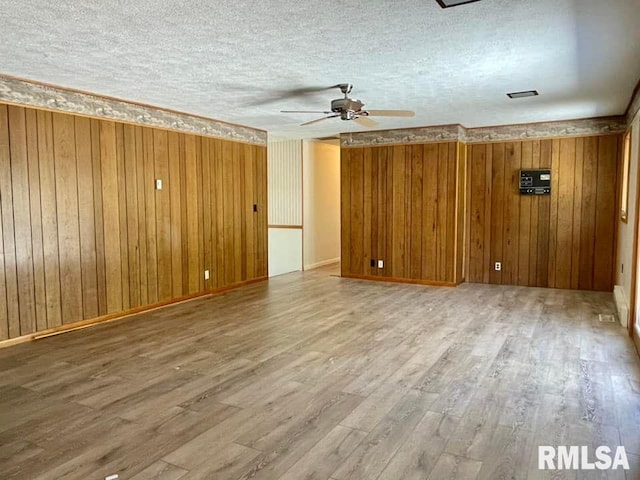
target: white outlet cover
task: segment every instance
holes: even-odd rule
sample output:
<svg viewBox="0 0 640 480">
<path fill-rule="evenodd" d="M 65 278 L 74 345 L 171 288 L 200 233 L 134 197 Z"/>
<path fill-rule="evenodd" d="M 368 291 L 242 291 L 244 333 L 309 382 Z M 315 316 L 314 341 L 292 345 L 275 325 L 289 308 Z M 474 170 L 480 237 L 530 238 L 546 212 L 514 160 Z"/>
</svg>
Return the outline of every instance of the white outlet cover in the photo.
<svg viewBox="0 0 640 480">
<path fill-rule="evenodd" d="M 378 268 L 380 269 L 384 268 L 384 261 L 382 260 L 378 260 Z"/>
<path fill-rule="evenodd" d="M 496 262 L 495 265 L 495 270 L 497 271 L 501 271 L 501 262 Z"/>
<path fill-rule="evenodd" d="M 155 182 L 155 186 L 156 190 L 162 190 L 163 186 L 162 181 L 161 179 L 156 179 Z"/>
<path fill-rule="evenodd" d="M 210 276 L 210 274 L 209 270 L 205 270 L 204 274 L 204 278 L 205 280 L 209 280 Z"/>
</svg>

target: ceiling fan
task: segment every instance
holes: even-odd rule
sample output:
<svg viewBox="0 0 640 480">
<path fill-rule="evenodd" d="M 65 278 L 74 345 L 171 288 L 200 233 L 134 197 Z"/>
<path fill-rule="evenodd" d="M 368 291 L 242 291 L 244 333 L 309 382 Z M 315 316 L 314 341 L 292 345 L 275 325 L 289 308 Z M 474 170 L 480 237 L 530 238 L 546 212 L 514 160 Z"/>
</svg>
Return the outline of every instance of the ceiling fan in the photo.
<svg viewBox="0 0 640 480">
<path fill-rule="evenodd" d="M 346 83 L 342 83 L 329 88 L 339 88 L 344 95 L 343 98 L 336 99 L 331 101 L 331 111 L 300 111 L 284 110 L 280 113 L 313 113 L 324 114 L 325 116 L 308 122 L 302 123 L 301 126 L 314 124 L 331 118 L 335 118 L 339 117 L 343 120 L 347 121 L 352 120 L 364 127 L 368 128 L 375 127 L 378 123 L 368 117 L 375 116 L 400 117 L 413 117 L 415 112 L 407 110 L 363 110 L 364 103 L 358 100 L 348 97 L 354 85 Z"/>
</svg>

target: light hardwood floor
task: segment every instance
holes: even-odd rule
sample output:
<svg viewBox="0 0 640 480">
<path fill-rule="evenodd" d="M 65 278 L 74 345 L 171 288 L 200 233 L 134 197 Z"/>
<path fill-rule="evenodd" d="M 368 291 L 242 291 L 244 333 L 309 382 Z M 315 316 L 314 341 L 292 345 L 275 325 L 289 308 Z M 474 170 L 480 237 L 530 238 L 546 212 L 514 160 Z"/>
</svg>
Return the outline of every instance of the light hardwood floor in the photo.
<svg viewBox="0 0 640 480">
<path fill-rule="evenodd" d="M 596 478 L 569 471 L 557 476 L 537 471 L 537 445 L 625 445 L 633 467 L 626 479 L 640 479 L 640 361 L 622 326 L 599 323 L 597 314 L 613 312 L 612 294 L 467 284 L 455 289 L 338 279 L 331 268 L 311 272 L 290 274 L 219 296 L 204 298 L 129 319 L 0 350 L 0 479 L 101 479 L 116 472 L 123 479 L 145 480 L 246 479 L 325 480 L 625 478 L 620 470 Z"/>
</svg>

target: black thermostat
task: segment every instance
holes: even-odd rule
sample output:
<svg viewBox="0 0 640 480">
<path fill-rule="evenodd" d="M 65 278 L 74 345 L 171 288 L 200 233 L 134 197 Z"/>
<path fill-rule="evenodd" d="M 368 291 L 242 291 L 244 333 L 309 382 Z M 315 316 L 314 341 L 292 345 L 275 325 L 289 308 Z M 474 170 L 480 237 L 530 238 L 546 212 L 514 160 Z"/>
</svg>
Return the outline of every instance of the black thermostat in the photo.
<svg viewBox="0 0 640 480">
<path fill-rule="evenodd" d="M 540 169 L 536 170 L 520 170 L 520 182 L 519 187 L 521 195 L 550 195 L 551 189 L 551 171 L 547 169 Z"/>
</svg>

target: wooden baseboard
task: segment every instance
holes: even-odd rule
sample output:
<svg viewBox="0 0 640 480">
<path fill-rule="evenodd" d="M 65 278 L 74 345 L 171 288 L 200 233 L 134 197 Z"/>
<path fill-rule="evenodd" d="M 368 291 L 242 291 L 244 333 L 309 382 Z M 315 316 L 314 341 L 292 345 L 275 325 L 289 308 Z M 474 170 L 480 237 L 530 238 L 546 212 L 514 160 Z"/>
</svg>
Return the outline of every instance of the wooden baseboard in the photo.
<svg viewBox="0 0 640 480">
<path fill-rule="evenodd" d="M 334 258 L 322 261 L 307 265 L 303 266 L 305 271 L 314 269 L 329 265 L 336 264 L 340 262 L 340 257 L 335 257 L 337 258 Z"/>
<path fill-rule="evenodd" d="M 368 280 L 384 282 L 400 283 L 411 284 L 423 285 L 428 286 L 434 286 L 455 287 L 458 285 L 454 282 L 446 282 L 423 280 L 388 277 L 378 276 L 364 275 L 342 274 L 341 277 L 345 278 L 363 280 Z"/>
<path fill-rule="evenodd" d="M 193 300 L 199 298 L 218 295 L 241 287 L 268 280 L 266 276 L 215 289 L 204 291 L 163 302 L 131 309 L 90 319 L 80 321 L 64 325 L 6 340 L 0 341 L 0 348 L 4 348 L 27 342 L 65 333 L 97 325 L 124 319 L 142 313 L 159 309 Z"/>
</svg>

